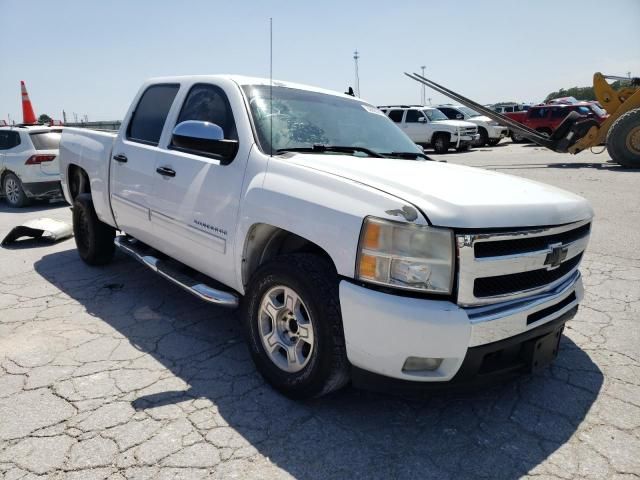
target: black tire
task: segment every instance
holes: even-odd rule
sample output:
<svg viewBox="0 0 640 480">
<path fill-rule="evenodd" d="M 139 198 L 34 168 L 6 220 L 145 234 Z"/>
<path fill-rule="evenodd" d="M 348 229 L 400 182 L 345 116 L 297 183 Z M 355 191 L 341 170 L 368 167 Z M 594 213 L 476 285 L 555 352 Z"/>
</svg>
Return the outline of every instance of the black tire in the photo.
<svg viewBox="0 0 640 480">
<path fill-rule="evenodd" d="M 511 139 L 513 143 L 522 143 L 526 141 L 526 138 L 523 136 L 517 133 L 512 131 L 511 134 Z"/>
<path fill-rule="evenodd" d="M 479 127 L 478 132 L 480 136 L 477 145 L 481 147 L 485 146 L 488 142 L 489 140 L 488 133 L 485 128 L 480 128 Z"/>
<path fill-rule="evenodd" d="M 491 146 L 496 146 L 501 140 L 501 138 L 496 138 L 498 139 L 489 139 L 488 141 L 488 145 Z"/>
<path fill-rule="evenodd" d="M 468 144 L 464 144 L 466 145 L 462 145 L 456 148 L 456 151 L 460 152 L 464 152 L 469 150 L 470 149 L 470 145 Z"/>
<path fill-rule="evenodd" d="M 90 194 L 81 194 L 76 197 L 73 206 L 73 229 L 78 252 L 82 260 L 89 265 L 103 265 L 108 263 L 112 260 L 115 249 L 114 240 L 116 232 L 114 228 L 100 221 L 97 217 Z"/>
<path fill-rule="evenodd" d="M 446 134 L 442 133 L 435 133 L 432 141 L 432 145 L 435 152 L 439 154 L 444 154 L 448 152 L 449 148 L 449 141 L 450 137 Z"/>
<path fill-rule="evenodd" d="M 333 266 L 322 258 L 312 254 L 291 254 L 277 257 L 259 268 L 252 277 L 243 301 L 241 312 L 245 336 L 252 357 L 259 372 L 275 389 L 292 398 L 301 399 L 317 397 L 343 387 L 349 381 L 349 365 L 347 360 L 338 291 L 338 276 Z M 306 365 L 296 372 L 288 372 L 280 368 L 270 357 L 263 344 L 260 331 L 260 310 L 263 299 L 270 290 L 281 286 L 293 289 L 304 303 L 310 319 L 313 333 L 313 346 Z"/>
<path fill-rule="evenodd" d="M 31 202 L 24 191 L 21 180 L 13 173 L 9 172 L 4 176 L 2 188 L 8 205 L 13 208 L 20 208 L 26 206 Z"/>
<path fill-rule="evenodd" d="M 615 121 L 608 132 L 606 141 L 607 149 L 613 161 L 627 168 L 640 168 L 640 108 L 628 111 Z"/>
</svg>

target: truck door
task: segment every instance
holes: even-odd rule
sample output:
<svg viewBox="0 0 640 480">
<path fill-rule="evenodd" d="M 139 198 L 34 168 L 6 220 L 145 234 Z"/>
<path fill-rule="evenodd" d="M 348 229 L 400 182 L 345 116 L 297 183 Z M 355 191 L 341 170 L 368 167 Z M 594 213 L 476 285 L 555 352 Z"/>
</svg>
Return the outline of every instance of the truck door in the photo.
<svg viewBox="0 0 640 480">
<path fill-rule="evenodd" d="M 223 161 L 214 155 L 174 147 L 169 134 L 166 145 L 159 152 L 156 160 L 153 198 L 151 208 L 151 219 L 154 230 L 160 239 L 164 253 L 228 285 L 235 284 L 235 263 L 229 258 L 233 251 L 233 242 L 246 163 L 251 145 L 249 141 L 240 142 L 234 159 Z M 232 99 L 235 103 L 235 112 L 225 91 L 221 86 L 209 83 L 196 83 L 190 87 L 180 108 L 176 108 L 171 120 L 172 129 L 180 123 L 191 120 L 213 123 L 221 127 L 226 140 L 239 140 L 237 121 L 247 121 L 242 117 L 244 105 L 236 85 L 225 87 L 227 91 L 232 91 Z M 249 126 L 242 138 L 251 138 Z"/>
<path fill-rule="evenodd" d="M 179 89 L 179 84 L 156 84 L 148 87 L 141 95 L 128 121 L 116 139 L 112 152 L 111 165 L 111 204 L 118 227 L 125 232 L 144 242 L 153 243 L 153 234 L 150 221 L 150 197 L 156 176 L 155 167 L 158 146 L 169 111 Z"/>
<path fill-rule="evenodd" d="M 428 120 L 421 110 L 413 109 L 409 109 L 405 115 L 404 128 L 405 133 L 416 143 L 429 143 L 431 135 Z"/>
</svg>

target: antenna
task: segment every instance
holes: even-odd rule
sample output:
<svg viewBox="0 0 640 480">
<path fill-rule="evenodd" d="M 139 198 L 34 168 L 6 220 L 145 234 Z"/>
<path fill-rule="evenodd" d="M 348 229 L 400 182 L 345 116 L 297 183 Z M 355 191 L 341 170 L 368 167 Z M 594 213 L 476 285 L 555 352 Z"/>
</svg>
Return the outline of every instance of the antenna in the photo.
<svg viewBox="0 0 640 480">
<path fill-rule="evenodd" d="M 273 98 L 272 94 L 273 86 L 273 20 L 270 16 L 270 156 L 273 156 L 273 107 L 272 102 Z"/>
<path fill-rule="evenodd" d="M 426 88 L 424 84 L 422 84 L 421 87 L 422 87 L 421 92 L 421 105 L 426 105 Z M 422 76 L 424 77 L 426 65 L 425 67 L 424 65 L 420 67 L 422 71 Z"/>
<path fill-rule="evenodd" d="M 355 65 L 355 78 L 356 92 L 356 96 L 360 97 L 359 73 L 358 68 L 358 60 L 360 57 L 359 53 L 356 48 L 353 57 Z"/>
</svg>

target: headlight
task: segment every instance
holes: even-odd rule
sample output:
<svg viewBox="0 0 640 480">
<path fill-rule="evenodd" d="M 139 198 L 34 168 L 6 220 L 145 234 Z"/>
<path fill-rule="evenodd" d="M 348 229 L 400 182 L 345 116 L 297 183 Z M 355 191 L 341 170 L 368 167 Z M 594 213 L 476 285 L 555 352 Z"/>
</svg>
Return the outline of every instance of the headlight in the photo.
<svg viewBox="0 0 640 480">
<path fill-rule="evenodd" d="M 388 221 L 368 216 L 363 223 L 358 252 L 357 269 L 357 278 L 364 281 L 403 289 L 448 294 L 452 292 L 453 272 L 453 232 L 449 230 L 406 223 Z"/>
</svg>

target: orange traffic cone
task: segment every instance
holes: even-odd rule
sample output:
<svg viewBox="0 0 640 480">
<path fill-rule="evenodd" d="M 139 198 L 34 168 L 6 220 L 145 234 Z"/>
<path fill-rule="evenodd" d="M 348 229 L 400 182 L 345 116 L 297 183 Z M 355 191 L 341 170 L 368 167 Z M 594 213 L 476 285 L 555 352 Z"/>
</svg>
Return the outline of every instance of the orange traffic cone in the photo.
<svg viewBox="0 0 640 480">
<path fill-rule="evenodd" d="M 37 119 L 35 114 L 30 100 L 26 89 L 25 82 L 21 81 L 22 108 L 23 112 L 23 124 L 37 124 Z"/>
</svg>

